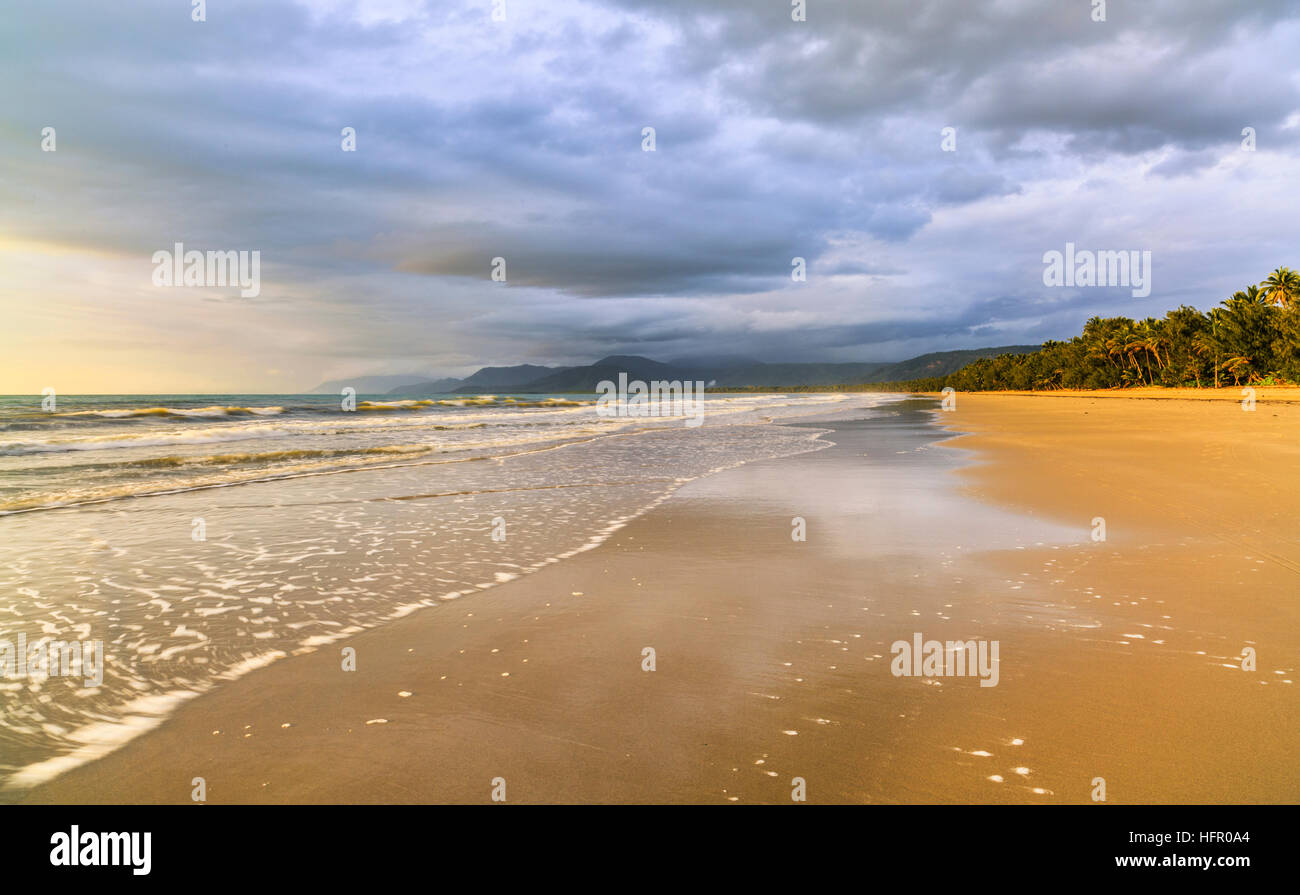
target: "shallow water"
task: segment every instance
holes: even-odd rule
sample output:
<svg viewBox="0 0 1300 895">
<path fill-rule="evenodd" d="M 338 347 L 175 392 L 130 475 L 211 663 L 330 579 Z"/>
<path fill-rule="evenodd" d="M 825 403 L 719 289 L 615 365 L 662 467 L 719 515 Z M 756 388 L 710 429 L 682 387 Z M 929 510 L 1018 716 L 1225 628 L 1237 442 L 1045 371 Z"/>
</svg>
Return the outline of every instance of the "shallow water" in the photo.
<svg viewBox="0 0 1300 895">
<path fill-rule="evenodd" d="M 703 427 L 686 427 L 679 418 L 599 419 L 591 406 L 423 405 L 366 416 L 266 402 L 250 413 L 210 398 L 153 402 L 118 399 L 68 411 L 85 416 L 34 422 L 10 406 L 0 476 L 9 499 L 78 505 L 10 513 L 0 521 L 0 640 L 103 642 L 103 684 L 87 687 L 87 674 L 9 676 L 0 681 L 0 777 L 9 788 L 30 786 L 104 753 L 163 720 L 178 703 L 283 656 L 316 649 L 394 618 L 499 584 L 597 545 L 614 530 L 697 476 L 746 462 L 818 449 L 821 430 L 767 424 L 838 406 L 870 406 L 889 399 L 879 396 L 711 396 Z M 359 452 L 402 445 L 409 454 L 385 454 L 377 469 L 355 463 Z M 261 461 L 222 460 L 237 447 L 241 457 L 298 452 Z M 214 423 L 215 406 L 232 415 Z M 117 492 L 89 498 L 101 486 Z"/>
</svg>

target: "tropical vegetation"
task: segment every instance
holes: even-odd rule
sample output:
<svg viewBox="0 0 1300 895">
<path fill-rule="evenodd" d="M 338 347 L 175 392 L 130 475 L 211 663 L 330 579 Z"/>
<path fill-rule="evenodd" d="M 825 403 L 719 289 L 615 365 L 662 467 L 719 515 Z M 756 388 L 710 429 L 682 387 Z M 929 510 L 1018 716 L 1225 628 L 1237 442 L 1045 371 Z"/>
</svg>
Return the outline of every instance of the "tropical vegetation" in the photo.
<svg viewBox="0 0 1300 895">
<path fill-rule="evenodd" d="M 949 386 L 961 391 L 1004 390 L 1107 389 L 1149 386 L 1204 387 L 1287 384 L 1300 383 L 1300 273 L 1281 266 L 1258 285 L 1239 291 L 1206 313 L 1186 305 L 1170 311 L 1162 318 L 1093 317 L 1087 321 L 1081 334 L 1067 341 L 1047 341 L 1038 352 L 979 359 L 951 375 L 889 384 L 891 390 L 936 391 Z"/>
</svg>

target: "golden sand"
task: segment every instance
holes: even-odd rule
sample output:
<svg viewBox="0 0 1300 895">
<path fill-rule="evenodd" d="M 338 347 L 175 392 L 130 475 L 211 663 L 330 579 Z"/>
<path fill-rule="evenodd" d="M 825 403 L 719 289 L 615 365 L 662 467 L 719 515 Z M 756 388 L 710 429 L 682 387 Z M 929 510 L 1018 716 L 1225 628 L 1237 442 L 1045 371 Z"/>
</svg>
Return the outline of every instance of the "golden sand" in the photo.
<svg viewBox="0 0 1300 895">
<path fill-rule="evenodd" d="M 489 802 L 499 777 L 509 802 L 791 802 L 802 781 L 808 802 L 1091 802 L 1102 778 L 1109 802 L 1294 802 L 1300 795 L 1294 752 L 1300 719 L 1295 683 L 1300 657 L 1300 462 L 1300 406 L 1295 395 L 1261 391 L 1255 412 L 1242 411 L 1236 394 L 1158 395 L 959 395 L 956 412 L 937 415 L 940 423 L 970 435 L 927 447 L 882 441 L 884 431 L 830 435 L 836 448 L 731 470 L 694 483 L 596 549 L 489 591 L 400 620 L 328 649 L 277 663 L 183 706 L 168 723 L 112 754 L 25 794 L 39 802 L 189 802 L 192 777 L 203 776 L 211 802 Z M 980 637 L 1001 643 L 1000 683 L 893 677 L 888 646 L 915 633 L 942 639 Z M 1038 545 L 997 543 L 1003 526 L 1066 534 Z M 975 461 L 956 472 L 931 469 L 926 451 Z M 340 672 L 341 646 L 357 649 L 357 672 Z M 807 541 L 790 538 L 794 516 L 807 520 Z M 1258 656 L 1255 671 L 1240 667 L 1247 647 Z M 646 648 L 654 649 L 656 669 L 645 671 Z M 1092 539 L 1102 518 L 1107 539 Z"/>
</svg>

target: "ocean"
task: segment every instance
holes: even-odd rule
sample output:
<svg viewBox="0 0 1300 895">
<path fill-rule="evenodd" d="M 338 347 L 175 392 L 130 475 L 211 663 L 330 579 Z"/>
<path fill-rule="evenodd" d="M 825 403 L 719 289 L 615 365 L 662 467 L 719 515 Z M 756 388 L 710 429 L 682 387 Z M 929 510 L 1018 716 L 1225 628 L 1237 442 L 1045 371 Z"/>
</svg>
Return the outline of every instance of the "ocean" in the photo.
<svg viewBox="0 0 1300 895">
<path fill-rule="evenodd" d="M 701 427 L 674 416 L 602 417 L 593 397 L 565 395 L 436 396 L 415 401 L 360 395 L 352 411 L 331 395 L 61 396 L 52 411 L 43 410 L 40 396 L 0 397 L 0 662 L 16 655 L 17 645 L 102 644 L 102 668 L 23 668 L 11 660 L 0 678 L 0 789 L 22 790 L 105 753 L 164 720 L 178 704 L 279 658 L 322 648 L 392 619 L 509 581 L 590 548 L 694 478 L 742 463 L 820 449 L 820 429 L 779 425 L 844 408 L 882 403 L 885 395 L 720 395 L 706 397 Z"/>
</svg>

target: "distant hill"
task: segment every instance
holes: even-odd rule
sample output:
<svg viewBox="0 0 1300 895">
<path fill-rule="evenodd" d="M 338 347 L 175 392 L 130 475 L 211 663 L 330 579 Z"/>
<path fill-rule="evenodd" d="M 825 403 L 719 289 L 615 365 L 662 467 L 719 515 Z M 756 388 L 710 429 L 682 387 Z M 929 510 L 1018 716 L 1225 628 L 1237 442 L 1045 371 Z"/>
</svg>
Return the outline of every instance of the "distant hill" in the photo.
<svg viewBox="0 0 1300 895">
<path fill-rule="evenodd" d="M 484 367 L 465 379 L 460 388 L 498 388 L 502 386 L 529 382 L 541 378 L 558 370 L 567 369 L 527 364 L 502 367 Z"/>
<path fill-rule="evenodd" d="M 710 355 L 692 355 L 673 358 L 665 362 L 670 365 L 679 367 L 714 368 L 732 368 L 756 365 L 763 363 L 756 358 L 742 355 L 720 354 L 712 354 Z"/>
<path fill-rule="evenodd" d="M 638 356 L 622 356 L 614 355 L 602 359 L 589 366 L 565 368 L 521 386 L 520 391 L 541 393 L 594 392 L 599 382 L 607 380 L 617 382 L 620 373 L 626 374 L 629 380 L 639 379 L 645 381 L 699 378 L 688 374 L 685 369 Z"/>
<path fill-rule="evenodd" d="M 376 375 L 360 376 L 323 382 L 311 390 L 310 394 L 338 394 L 344 387 L 352 387 L 360 394 L 385 394 L 395 388 L 428 380 L 428 374 Z M 459 384 L 460 380 L 452 380 Z"/>
<path fill-rule="evenodd" d="M 718 387 L 734 387 L 755 386 L 759 387 L 832 385 L 875 381 L 876 374 L 889 365 L 882 363 L 781 363 L 771 364 L 757 363 L 744 366 L 716 371 L 710 378 L 716 379 Z"/>
<path fill-rule="evenodd" d="M 557 368 L 525 364 L 507 367 L 485 367 L 463 380 L 442 380 L 402 384 L 390 390 L 389 395 L 418 396 L 451 392 L 468 393 L 592 393 L 601 381 L 618 381 L 619 374 L 626 374 L 629 380 L 690 380 L 721 388 L 759 387 L 830 386 L 895 381 L 950 374 L 979 358 L 1035 352 L 1040 346 L 1020 345 L 931 353 L 899 362 L 851 363 L 764 363 L 741 357 L 721 358 L 698 357 L 666 363 L 635 355 L 611 355 L 589 365 Z"/>
<path fill-rule="evenodd" d="M 415 383 L 402 386 L 392 390 L 387 394 L 403 394 L 404 390 L 412 389 L 431 394 L 440 394 L 453 393 L 464 384 L 465 380 L 454 378 L 444 378 L 425 382 Z"/>
<path fill-rule="evenodd" d="M 943 376 L 954 372 L 981 358 L 999 356 L 1005 354 L 1028 354 L 1039 350 L 1041 345 L 1016 345 L 931 353 L 888 365 L 878 377 L 866 381 L 899 381 L 934 376 Z"/>
<path fill-rule="evenodd" d="M 524 364 L 507 367 L 484 367 L 465 379 L 441 379 L 429 381 L 408 381 L 388 390 L 389 396 L 417 397 L 426 395 L 464 392 L 511 391 L 513 386 L 534 380 L 561 368 Z"/>
</svg>

